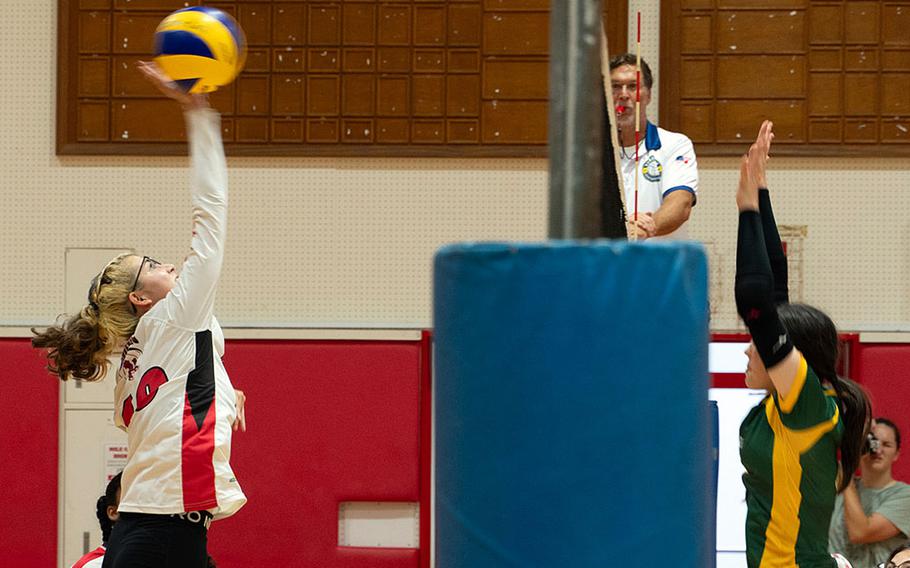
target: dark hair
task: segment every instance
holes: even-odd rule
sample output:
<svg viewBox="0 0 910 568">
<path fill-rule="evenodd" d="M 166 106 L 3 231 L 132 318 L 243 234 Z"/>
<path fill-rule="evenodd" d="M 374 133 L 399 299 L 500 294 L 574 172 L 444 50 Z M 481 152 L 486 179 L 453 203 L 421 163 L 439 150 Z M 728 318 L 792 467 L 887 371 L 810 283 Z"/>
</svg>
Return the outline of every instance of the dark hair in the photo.
<svg viewBox="0 0 910 568">
<path fill-rule="evenodd" d="M 636 67 L 637 63 L 637 56 L 632 53 L 626 53 L 613 57 L 610 61 L 609 68 L 611 72 L 617 68 L 626 65 Z M 653 85 L 653 75 L 651 69 L 645 60 L 641 58 L 641 76 L 643 84 L 646 88 L 651 89 Z"/>
<path fill-rule="evenodd" d="M 901 437 L 900 432 L 898 428 L 894 422 L 887 418 L 883 417 L 878 417 L 874 419 L 877 425 L 879 424 L 884 425 L 892 429 L 894 433 L 895 437 L 896 448 L 899 450 L 901 445 Z"/>
<path fill-rule="evenodd" d="M 104 543 L 108 542 L 114 522 L 107 516 L 107 507 L 119 505 L 117 497 L 117 493 L 121 486 L 122 471 L 111 479 L 108 484 L 103 495 L 98 498 L 96 505 L 96 513 L 102 532 L 102 539 Z"/>
<path fill-rule="evenodd" d="M 895 556 L 902 552 L 906 550 L 910 550 L 910 541 L 899 546 L 890 553 L 886 562 L 891 562 Z"/>
<path fill-rule="evenodd" d="M 805 304 L 779 304 L 778 314 L 794 345 L 802 354 L 808 365 L 821 380 L 828 381 L 836 391 L 844 432 L 840 445 L 840 457 L 841 473 L 838 483 L 838 493 L 842 492 L 851 482 L 852 474 L 858 466 L 871 421 L 871 406 L 867 395 L 859 385 L 849 379 L 838 376 L 836 372 L 839 342 L 836 328 L 832 320 L 820 310 Z"/>
</svg>

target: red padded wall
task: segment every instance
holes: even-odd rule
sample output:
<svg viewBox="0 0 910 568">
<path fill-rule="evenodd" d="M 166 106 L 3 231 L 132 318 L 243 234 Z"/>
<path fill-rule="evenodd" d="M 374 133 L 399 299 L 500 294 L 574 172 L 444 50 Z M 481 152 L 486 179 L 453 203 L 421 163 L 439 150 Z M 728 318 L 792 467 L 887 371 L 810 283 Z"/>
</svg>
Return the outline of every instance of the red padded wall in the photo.
<svg viewBox="0 0 910 568">
<path fill-rule="evenodd" d="M 2 564 L 24 568 L 46 568 L 56 565 L 57 545 L 57 521 L 59 381 L 46 372 L 41 354 L 32 348 L 28 339 L 0 339 L 0 359 L 3 363 L 0 377 L 3 393 L 0 397 L 0 480 L 3 526 L 0 530 L 0 547 L 3 557 Z"/>
<path fill-rule="evenodd" d="M 902 434 L 902 455 L 894 465 L 893 473 L 896 479 L 910 483 L 910 379 L 910 344 L 870 344 L 858 344 L 854 352 L 853 367 L 857 370 L 857 374 L 872 399 L 874 415 L 887 417 L 897 424 Z"/>
<path fill-rule="evenodd" d="M 210 553 L 220 566 L 285 566 L 323 568 L 418 568 L 422 560 L 419 549 L 338 548 L 338 504 L 343 501 L 419 501 L 429 488 L 422 481 L 420 465 L 421 437 L 421 384 L 427 364 L 425 342 L 279 341 L 238 340 L 228 342 L 224 362 L 236 387 L 246 392 L 248 432 L 235 434 L 231 460 L 240 483 L 250 501 L 235 517 L 214 523 L 210 536 Z"/>
</svg>

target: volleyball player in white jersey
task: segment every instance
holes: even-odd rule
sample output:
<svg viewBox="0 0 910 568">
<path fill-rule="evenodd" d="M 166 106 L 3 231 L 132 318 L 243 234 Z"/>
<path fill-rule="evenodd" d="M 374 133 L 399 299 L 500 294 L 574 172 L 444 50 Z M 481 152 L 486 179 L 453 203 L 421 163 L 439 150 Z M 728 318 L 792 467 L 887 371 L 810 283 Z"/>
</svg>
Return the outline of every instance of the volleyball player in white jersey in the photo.
<svg viewBox="0 0 910 568">
<path fill-rule="evenodd" d="M 33 337 L 33 345 L 48 349 L 48 368 L 62 378 L 99 379 L 105 375 L 108 354 L 122 346 L 122 357 L 115 390 L 115 423 L 128 432 L 129 457 L 123 473 L 118 523 L 114 526 L 104 559 L 103 568 L 205 568 L 207 531 L 211 521 L 232 515 L 247 501 L 229 465 L 232 429 L 245 426 L 242 413 L 243 394 L 234 390 L 221 361 L 225 340 L 212 310 L 224 252 L 227 206 L 227 171 L 220 133 L 221 119 L 202 96 L 184 94 L 153 64 L 140 64 L 140 70 L 166 94 L 183 105 L 190 148 L 193 227 L 191 249 L 178 276 L 175 265 L 160 263 L 146 256 L 122 255 L 112 260 L 93 281 L 89 293 L 89 305 L 61 325 L 53 326 Z"/>
</svg>

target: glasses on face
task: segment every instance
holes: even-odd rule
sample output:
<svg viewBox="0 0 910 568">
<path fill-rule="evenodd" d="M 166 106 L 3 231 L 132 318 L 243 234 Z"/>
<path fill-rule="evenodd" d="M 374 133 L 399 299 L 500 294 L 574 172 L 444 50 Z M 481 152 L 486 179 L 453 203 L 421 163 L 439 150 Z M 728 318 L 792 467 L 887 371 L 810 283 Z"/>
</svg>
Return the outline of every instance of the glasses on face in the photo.
<svg viewBox="0 0 910 568">
<path fill-rule="evenodd" d="M 890 562 L 878 564 L 876 568 L 910 568 L 910 559 L 899 564 L 897 564 Z"/>
<path fill-rule="evenodd" d="M 160 265 L 160 263 L 152 258 L 144 255 L 140 264 L 133 284 L 131 288 L 131 292 L 136 291 L 143 268 L 147 262 L 149 266 L 149 270 L 153 269 Z"/>
</svg>

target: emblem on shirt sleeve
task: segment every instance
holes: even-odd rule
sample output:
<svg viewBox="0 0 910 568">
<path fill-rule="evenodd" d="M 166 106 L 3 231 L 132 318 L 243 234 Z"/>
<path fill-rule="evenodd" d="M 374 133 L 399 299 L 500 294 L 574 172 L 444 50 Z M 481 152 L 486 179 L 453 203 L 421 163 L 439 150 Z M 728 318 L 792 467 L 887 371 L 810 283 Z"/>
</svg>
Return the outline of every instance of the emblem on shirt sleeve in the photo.
<svg viewBox="0 0 910 568">
<path fill-rule="evenodd" d="M 138 340 L 133 336 L 128 339 L 124 347 L 121 357 L 121 364 L 118 372 L 117 381 L 126 380 L 130 381 L 134 379 L 138 364 L 138 360 L 142 353 L 142 349 L 138 345 Z"/>
<path fill-rule="evenodd" d="M 647 160 L 642 165 L 642 172 L 643 176 L 647 181 L 654 182 L 660 181 L 662 173 L 662 166 L 658 160 L 653 156 L 649 156 Z"/>
</svg>

